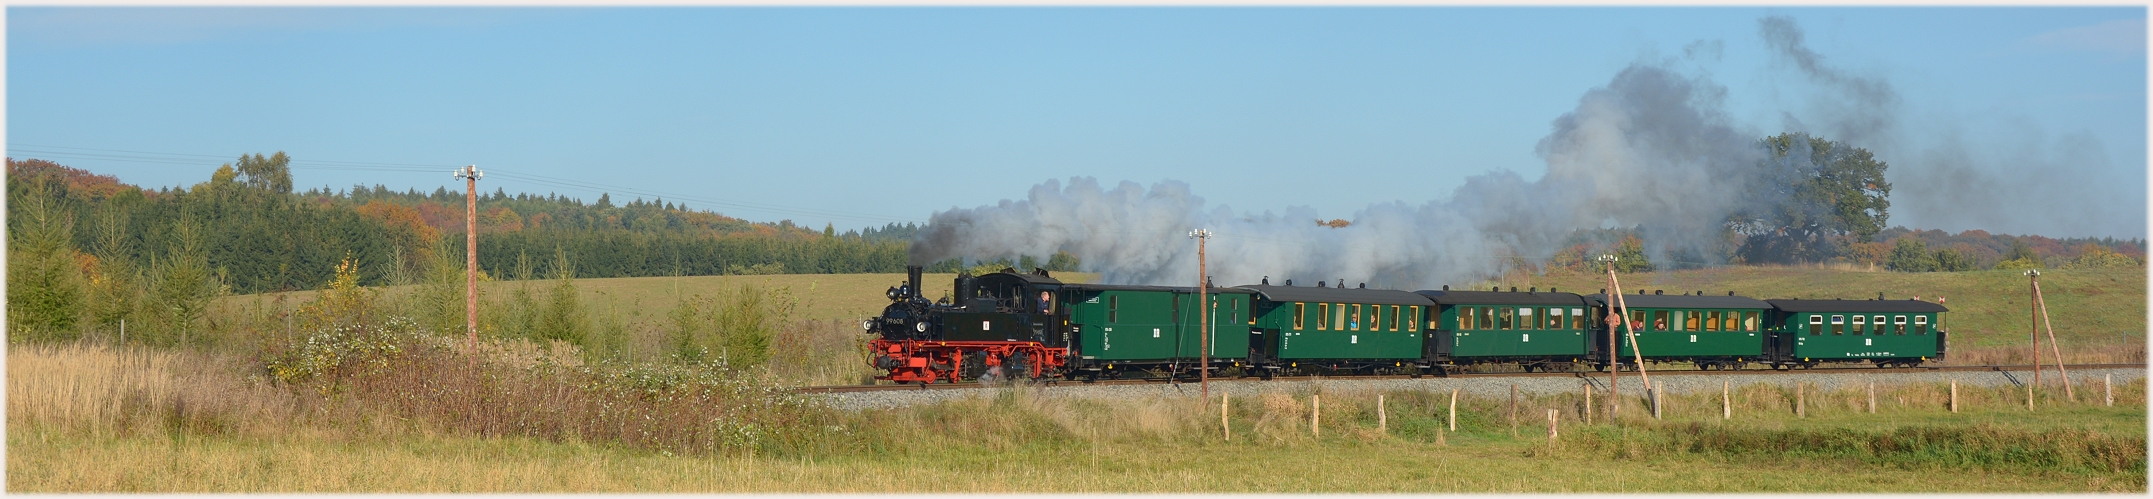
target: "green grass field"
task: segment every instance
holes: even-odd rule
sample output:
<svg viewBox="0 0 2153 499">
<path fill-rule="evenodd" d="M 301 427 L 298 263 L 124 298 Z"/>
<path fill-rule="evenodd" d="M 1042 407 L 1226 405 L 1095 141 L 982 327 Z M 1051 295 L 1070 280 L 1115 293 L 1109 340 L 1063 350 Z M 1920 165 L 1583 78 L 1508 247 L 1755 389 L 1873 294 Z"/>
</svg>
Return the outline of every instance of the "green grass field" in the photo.
<svg viewBox="0 0 2153 499">
<path fill-rule="evenodd" d="M 1375 393 L 1323 393 L 1322 435 L 1309 434 L 1309 392 L 1234 399 L 1232 442 L 1220 441 L 1216 399 L 1061 400 L 1005 390 L 933 405 L 868 411 L 792 408 L 783 423 L 749 431 L 759 436 L 703 448 L 590 427 L 540 431 L 534 422 L 589 420 L 606 411 L 635 410 L 691 426 L 723 416 L 723 405 L 560 405 L 561 414 L 524 411 L 503 419 L 452 419 L 439 414 L 487 401 L 610 400 L 585 394 L 589 381 L 551 370 L 535 377 L 498 377 L 531 366 L 465 371 L 459 356 L 424 373 L 389 369 L 326 385 L 282 386 L 267 383 L 240 348 L 118 350 L 87 343 L 9 349 L 7 488 L 13 492 L 1856 492 L 2146 492 L 2146 382 L 2118 384 L 2116 407 L 2103 407 L 2084 385 L 2076 403 L 2044 391 L 2033 413 L 2015 388 L 1963 388 L 1962 413 L 1945 411 L 1943 386 L 1881 385 L 1877 414 L 1862 410 L 1865 393 L 1809 393 L 1805 417 L 1794 416 L 1786 390 L 1767 386 L 1736 387 L 1734 420 L 1720 421 L 1717 393 L 1671 397 L 1666 421 L 1647 421 L 1642 403 L 1627 400 L 1622 424 L 1583 425 L 1578 393 L 1526 398 L 1523 422 L 1513 427 L 1503 400 L 1461 398 L 1456 433 L 1445 429 L 1445 401 L 1430 393 L 1387 392 L 1386 428 L 1378 430 Z M 1948 296 L 1956 351 L 1987 360 L 2010 361 L 2025 336 L 2025 277 L 2010 273 L 1903 274 L 1807 268 L 1734 268 L 1622 276 L 1625 287 L 1772 297 Z M 714 293 L 745 283 L 789 290 L 800 301 L 793 319 L 821 326 L 788 328 L 786 334 L 858 336 L 845 326 L 882 308 L 882 291 L 904 277 L 888 274 L 746 276 L 577 280 L 593 314 L 613 314 L 654 336 L 678 297 Z M 2145 274 L 2053 271 L 2043 277 L 2058 331 L 2074 361 L 2144 361 Z M 754 379 L 771 385 L 839 383 L 862 372 L 857 351 L 831 349 L 776 357 L 813 365 L 777 368 Z M 459 388 L 484 391 L 450 401 L 401 393 L 442 375 L 474 378 Z M 1596 292 L 1604 276 L 1542 276 L 1499 285 Z M 1538 415 L 1557 410 L 1562 437 L 1550 444 Z M 950 275 L 930 275 L 924 282 L 929 297 L 948 287 Z M 815 367 L 850 366 L 845 373 L 785 377 Z M 258 297 L 226 297 L 225 307 L 250 307 Z M 789 345 L 840 345 L 844 342 L 793 341 Z M 295 293 L 284 303 L 302 303 L 312 293 Z M 488 283 L 495 294 L 519 283 Z"/>
<path fill-rule="evenodd" d="M 16 364 L 119 384 L 156 384 L 133 374 L 116 377 L 97 351 L 34 349 L 10 353 L 8 488 L 10 492 L 968 492 L 1571 493 L 1584 492 L 2145 492 L 2145 381 L 2118 386 L 2118 404 L 2045 402 L 2039 412 L 2027 413 L 2015 389 L 1962 389 L 1962 413 L 1946 412 L 1935 386 L 1884 386 L 1875 415 L 1854 407 L 1854 392 L 1811 393 L 1807 418 L 1795 418 L 1776 387 L 1738 387 L 1734 420 L 1720 420 L 1716 394 L 1672 397 L 1666 421 L 1649 421 L 1637 400 L 1627 400 L 1622 424 L 1580 424 L 1576 394 L 1525 398 L 1519 414 L 1561 413 L 1560 437 L 1550 443 L 1538 418 L 1510 424 L 1505 400 L 1462 398 L 1456 433 L 1445 429 L 1447 398 L 1424 392 L 1386 392 L 1385 428 L 1378 425 L 1374 392 L 1323 392 L 1322 434 L 1308 431 L 1309 394 L 1273 393 L 1233 403 L 1233 441 L 1220 437 L 1216 404 L 1193 399 L 1060 400 L 1000 389 L 930 406 L 831 414 L 813 421 L 825 437 L 784 445 L 705 452 L 654 450 L 598 440 L 469 435 L 386 418 L 345 421 L 317 418 L 219 397 L 195 395 L 196 411 L 243 411 L 250 419 L 212 432 L 177 423 L 112 424 L 113 416 L 82 416 L 104 402 L 82 384 L 55 383 L 55 373 L 16 377 Z M 184 371 L 182 359 L 138 353 L 126 361 Z"/>
</svg>

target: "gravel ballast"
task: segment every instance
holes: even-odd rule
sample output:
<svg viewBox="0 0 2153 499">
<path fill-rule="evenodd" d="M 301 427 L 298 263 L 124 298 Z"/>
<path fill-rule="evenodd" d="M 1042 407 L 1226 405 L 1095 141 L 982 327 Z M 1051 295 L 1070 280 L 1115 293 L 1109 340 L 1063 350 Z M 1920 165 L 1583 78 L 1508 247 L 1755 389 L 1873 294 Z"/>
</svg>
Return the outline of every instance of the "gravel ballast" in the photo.
<svg viewBox="0 0 2153 499">
<path fill-rule="evenodd" d="M 1506 398 L 1513 383 L 1521 394 L 1580 393 L 1587 378 L 1536 376 L 1532 377 L 1494 377 L 1395 379 L 1324 378 L 1315 380 L 1265 381 L 1249 379 L 1213 380 L 1209 386 L 1212 393 L 1230 393 L 1237 398 L 1279 392 L 1287 394 L 1419 391 L 1447 392 L 1455 388 L 1463 395 Z M 1653 382 L 1672 394 L 1719 390 L 1725 381 L 1737 387 L 1760 384 L 1793 387 L 1797 382 L 1824 391 L 1876 382 L 1879 386 L 1901 384 L 1946 383 L 1956 379 L 1961 386 L 1982 387 L 2014 384 L 2003 371 L 1931 371 L 1919 369 L 1878 369 L 1708 374 L 1696 371 L 1648 372 Z M 992 397 L 997 389 L 936 389 L 932 390 L 894 390 L 807 395 L 838 408 L 848 410 L 893 408 L 973 397 Z M 1150 398 L 1195 398 L 1200 392 L 1197 383 L 1166 384 L 1090 385 L 1077 382 L 1064 382 L 1044 387 L 1039 393 L 1047 397 L 1131 400 Z M 2147 375 L 2143 368 L 2073 369 L 2070 374 L 2082 397 L 2090 390 L 2097 396 L 2102 376 L 2112 375 L 2118 385 Z M 1643 391 L 1635 372 L 1623 372 L 1619 383 L 1622 394 L 1642 396 Z M 1607 373 L 1587 373 L 1596 393 L 1605 393 Z M 2009 371 L 2021 382 L 2031 382 L 2031 369 Z M 2056 372 L 2044 369 L 2043 380 L 2051 384 Z"/>
</svg>

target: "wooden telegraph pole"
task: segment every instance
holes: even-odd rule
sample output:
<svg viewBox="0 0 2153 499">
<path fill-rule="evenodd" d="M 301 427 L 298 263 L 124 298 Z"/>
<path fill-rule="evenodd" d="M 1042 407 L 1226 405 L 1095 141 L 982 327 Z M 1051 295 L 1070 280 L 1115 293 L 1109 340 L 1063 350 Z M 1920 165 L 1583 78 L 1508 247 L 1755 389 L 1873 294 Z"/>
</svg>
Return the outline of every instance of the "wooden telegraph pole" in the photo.
<svg viewBox="0 0 2153 499">
<path fill-rule="evenodd" d="M 2037 279 L 2040 274 L 2037 270 L 2029 269 L 2028 274 L 2031 278 L 2034 305 L 2038 308 L 2040 324 L 2046 331 L 2054 358 L 2066 389 L 2067 399 L 2075 401 L 2075 393 L 2060 353 L 2060 346 L 2054 337 L 2053 327 L 2045 308 L 2045 299 L 2040 290 Z M 2035 335 L 2036 385 L 2039 378 L 2038 355 L 2038 344 L 2039 336 Z"/>
<path fill-rule="evenodd" d="M 1640 379 L 1644 384 L 1648 397 L 1654 405 L 1655 418 L 1658 412 L 1657 397 L 1647 374 L 1635 334 L 1634 327 L 1627 314 L 1626 301 L 1623 297 L 1619 282 L 1612 265 L 1618 259 L 1613 255 L 1604 255 L 1599 259 L 1605 263 L 1612 293 L 1615 317 L 1619 320 L 1631 344 L 1635 357 Z M 1617 354 L 1615 345 L 1614 328 L 1611 326 L 1609 334 L 1610 388 L 1610 400 L 1613 407 L 1619 408 L 1619 393 L 1616 389 L 1615 380 L 1620 365 L 1615 361 Z M 1611 407 L 1611 419 L 1615 411 Z"/>
<path fill-rule="evenodd" d="M 2030 296 L 2029 305 L 2029 315 L 2032 346 L 2033 372 L 2033 383 L 2039 386 L 2041 373 L 2039 355 L 2040 335 L 2037 297 Z M 2030 269 L 2022 274 L 2028 276 L 2033 287 L 2029 289 L 2037 289 L 2037 277 L 2040 273 L 2035 269 Z"/>
<path fill-rule="evenodd" d="M 455 171 L 454 176 L 467 180 L 467 324 L 468 346 L 475 356 L 477 347 L 476 328 L 477 318 L 476 295 L 476 211 L 475 207 L 476 193 L 476 181 L 484 175 L 473 164 Z"/>
<path fill-rule="evenodd" d="M 1200 363 L 1198 367 L 1200 375 L 1200 386 L 1202 397 L 1208 399 L 1209 340 L 1212 333 L 1208 319 L 1213 310 L 1208 300 L 1208 290 L 1206 244 L 1211 234 L 1207 229 L 1191 230 L 1189 237 L 1199 240 L 1199 298 L 1197 307 L 1200 318 Z"/>
</svg>

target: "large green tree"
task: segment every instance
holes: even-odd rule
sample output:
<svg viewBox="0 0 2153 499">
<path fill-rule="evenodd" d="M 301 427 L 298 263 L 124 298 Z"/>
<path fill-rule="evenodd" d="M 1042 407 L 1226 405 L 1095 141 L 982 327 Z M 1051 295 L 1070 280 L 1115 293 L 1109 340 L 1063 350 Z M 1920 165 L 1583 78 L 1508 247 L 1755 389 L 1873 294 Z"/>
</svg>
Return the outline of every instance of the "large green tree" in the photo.
<svg viewBox="0 0 2153 499">
<path fill-rule="evenodd" d="M 1764 155 L 1754 166 L 1755 182 L 1747 193 L 1753 204 L 1731 215 L 1726 227 L 1740 236 L 1741 242 L 1737 254 L 1750 263 L 1781 263 L 1822 261 L 1837 255 L 1848 243 L 1869 241 L 1883 229 L 1888 216 L 1890 184 L 1884 180 L 1888 164 L 1875 158 L 1869 150 L 1805 134 L 1790 133 L 1766 138 L 1757 143 Z"/>
<path fill-rule="evenodd" d="M 84 311 L 83 280 L 72 241 L 74 224 L 71 216 L 51 195 L 52 186 L 42 181 L 19 192 L 11 206 L 10 246 L 8 250 L 6 317 L 14 338 L 45 339 L 71 339 L 79 332 L 75 327 Z"/>
<path fill-rule="evenodd" d="M 251 156 L 243 155 L 239 158 L 235 168 L 239 176 L 239 180 L 251 188 L 278 194 L 287 194 L 292 192 L 293 182 L 289 164 L 291 159 L 282 151 L 278 151 L 274 155 L 266 157 L 258 153 Z"/>
</svg>

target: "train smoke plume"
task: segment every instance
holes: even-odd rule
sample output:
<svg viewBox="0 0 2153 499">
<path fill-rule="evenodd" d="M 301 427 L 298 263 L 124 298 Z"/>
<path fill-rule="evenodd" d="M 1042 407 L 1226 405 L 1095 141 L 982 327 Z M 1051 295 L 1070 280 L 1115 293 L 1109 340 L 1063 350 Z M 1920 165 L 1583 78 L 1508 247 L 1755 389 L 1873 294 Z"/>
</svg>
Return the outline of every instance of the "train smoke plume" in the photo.
<svg viewBox="0 0 2153 499">
<path fill-rule="evenodd" d="M 1275 284 L 1291 278 L 1298 286 L 1326 281 L 1410 290 L 1468 283 L 1498 274 L 1513 256 L 1543 262 L 1577 229 L 1642 227 L 1649 234 L 1646 251 L 1657 262 L 1672 254 L 1713 263 L 1730 213 L 1779 205 L 1768 190 L 1755 189 L 1765 155 L 1756 142 L 1768 134 L 1736 125 L 1722 109 L 1727 89 L 1703 76 L 1687 76 L 1673 69 L 1678 59 L 1635 62 L 1581 97 L 1575 108 L 1558 118 L 1535 150 L 1547 164 L 1546 176 L 1531 182 L 1505 169 L 1471 177 L 1449 197 L 1415 205 L 1399 202 L 1373 204 L 1354 213 L 1347 228 L 1320 227 L 1314 210 L 1303 206 L 1258 213 L 1207 205 L 1187 183 L 1169 180 L 1146 187 L 1126 180 L 1110 187 L 1085 176 L 1039 183 L 1024 199 L 935 213 L 910 248 L 916 265 L 958 257 L 973 261 L 1046 257 L 1065 250 L 1108 283 L 1182 285 L 1193 282 L 1197 269 L 1195 245 L 1185 236 L 1191 228 L 1208 228 L 1216 234 L 1210 247 L 1214 275 L 1220 285 L 1250 284 L 1267 275 Z M 1831 66 L 1806 46 L 1802 32 L 1789 18 L 1770 17 L 1759 20 L 1759 34 L 1777 58 L 1826 95 L 1809 114 L 1822 128 L 1813 132 L 1860 147 L 1892 144 L 1899 130 L 1899 96 L 1888 82 Z M 1929 194 L 1912 196 L 1911 210 L 1928 220 L 1950 207 L 1974 205 L 1940 190 L 1925 189 Z M 1916 166 L 1964 159 L 1942 146 L 1912 156 Z M 1928 180 L 1941 166 L 1908 173 L 1904 163 L 1894 161 L 1891 177 Z M 1811 127 L 1787 113 L 1785 130 L 1812 133 Z M 1806 161 L 1807 151 L 1791 151 L 1784 161 Z M 1976 182 L 1988 177 L 1962 174 L 1959 185 Z"/>
<path fill-rule="evenodd" d="M 1734 129 L 1719 108 L 1724 89 L 1706 80 L 1682 76 L 1659 64 L 1636 64 L 1620 72 L 1606 86 L 1589 91 L 1574 110 L 1560 117 L 1537 148 L 1550 170 L 1540 181 L 1528 181 L 1507 170 L 1470 177 L 1450 198 L 1414 205 L 1396 202 L 1374 204 L 1354 213 L 1350 227 L 1317 226 L 1315 211 L 1301 206 L 1283 212 L 1238 213 L 1226 206 L 1209 206 L 1185 183 L 1165 180 L 1147 188 L 1129 181 L 1109 188 L 1084 176 L 1036 185 L 1024 200 L 1006 200 L 996 205 L 937 212 L 911 246 L 916 265 L 958 257 L 979 261 L 1070 252 L 1109 283 L 1182 284 L 1193 282 L 1197 267 L 1195 249 L 1185 234 L 1192 228 L 1210 228 L 1218 235 L 1210 244 L 1213 261 L 1234 263 L 1212 267 L 1219 284 L 1247 284 L 1269 275 L 1275 283 L 1291 278 L 1301 285 L 1336 279 L 1388 288 L 1421 289 L 1482 278 L 1498 271 L 1510 255 L 1543 260 L 1576 228 L 1645 226 L 1660 251 L 1707 245 L 1718 235 L 1718 222 L 1745 200 L 1738 194 L 1758 156 L 1755 134 Z"/>
</svg>

